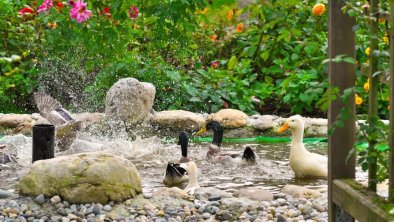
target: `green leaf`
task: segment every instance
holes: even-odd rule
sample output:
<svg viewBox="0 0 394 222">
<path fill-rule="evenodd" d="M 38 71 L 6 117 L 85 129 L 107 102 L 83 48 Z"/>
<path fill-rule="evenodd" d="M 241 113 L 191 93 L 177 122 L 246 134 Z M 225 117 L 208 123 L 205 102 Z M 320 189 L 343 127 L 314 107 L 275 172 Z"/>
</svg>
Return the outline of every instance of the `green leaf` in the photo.
<svg viewBox="0 0 394 222">
<path fill-rule="evenodd" d="M 228 63 L 228 70 L 233 70 L 235 66 L 236 67 L 238 65 L 238 61 L 237 57 L 233 55 L 230 59 Z"/>
</svg>

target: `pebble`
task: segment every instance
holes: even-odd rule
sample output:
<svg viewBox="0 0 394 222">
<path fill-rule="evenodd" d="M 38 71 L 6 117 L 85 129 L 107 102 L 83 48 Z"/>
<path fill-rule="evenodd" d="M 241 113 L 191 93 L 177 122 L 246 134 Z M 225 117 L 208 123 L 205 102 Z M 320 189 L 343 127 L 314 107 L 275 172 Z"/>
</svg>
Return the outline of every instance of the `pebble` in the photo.
<svg viewBox="0 0 394 222">
<path fill-rule="evenodd" d="M 53 196 L 50 200 L 53 205 L 57 205 L 56 204 L 61 202 L 61 198 L 57 195 L 55 196 Z"/>
<path fill-rule="evenodd" d="M 5 199 L 13 196 L 13 193 L 5 190 L 0 189 L 0 199 Z"/>
<path fill-rule="evenodd" d="M 45 203 L 45 196 L 43 194 L 39 194 L 41 195 L 38 195 L 35 199 L 36 202 L 41 205 Z"/>
<path fill-rule="evenodd" d="M 205 213 L 201 216 L 205 219 L 209 219 L 211 216 L 211 214 L 209 213 Z"/>
<path fill-rule="evenodd" d="M 108 212 L 112 210 L 112 209 L 111 205 L 105 205 L 103 208 L 104 211 Z"/>
<path fill-rule="evenodd" d="M 216 201 L 221 200 L 221 196 L 212 196 L 208 198 L 208 201 Z"/>
</svg>

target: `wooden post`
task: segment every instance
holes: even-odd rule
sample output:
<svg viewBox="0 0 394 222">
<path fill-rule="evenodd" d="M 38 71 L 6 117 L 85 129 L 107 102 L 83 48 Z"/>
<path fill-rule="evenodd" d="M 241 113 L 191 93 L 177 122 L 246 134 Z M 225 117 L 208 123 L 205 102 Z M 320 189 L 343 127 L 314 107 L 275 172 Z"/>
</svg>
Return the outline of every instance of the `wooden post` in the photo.
<svg viewBox="0 0 394 222">
<path fill-rule="evenodd" d="M 369 81 L 370 86 L 369 93 L 369 98 L 368 121 L 369 127 L 375 131 L 378 119 L 377 110 L 377 102 L 378 84 L 379 80 L 377 75 L 373 77 L 374 73 L 378 70 L 377 68 L 378 58 L 374 55 L 374 51 L 378 49 L 378 30 L 379 26 L 378 21 L 378 4 L 379 0 L 370 0 L 370 16 L 375 18 L 375 20 L 370 21 L 370 45 L 369 68 Z M 377 177 L 377 160 L 373 154 L 375 151 L 376 140 L 369 140 L 368 151 L 368 156 L 373 158 L 376 161 L 372 162 L 369 162 L 368 173 L 368 189 L 372 191 L 376 191 Z"/>
<path fill-rule="evenodd" d="M 54 156 L 54 145 L 55 131 L 55 127 L 54 125 L 46 124 L 38 124 L 33 126 L 33 141 L 32 150 L 33 148 L 32 155 L 32 162 L 39 160 L 53 158 Z"/>
<path fill-rule="evenodd" d="M 390 151 L 389 160 L 389 200 L 394 203 L 394 193 L 393 195 L 394 189 L 394 111 L 393 113 L 394 105 L 394 15 L 394 0 L 390 0 L 390 25 L 391 27 L 389 37 L 390 35 L 390 78 L 389 82 L 390 90 L 390 103 L 389 120 L 390 120 L 388 140 L 389 144 Z"/>
<path fill-rule="evenodd" d="M 339 207 L 334 204 L 332 200 L 332 180 L 339 178 L 355 178 L 355 153 L 346 161 L 350 151 L 353 147 L 355 139 L 355 121 L 352 117 L 344 121 L 346 122 L 344 128 L 337 128 L 332 135 L 328 136 L 328 193 L 329 221 L 353 221 L 352 217 L 344 212 L 341 211 Z M 356 20 L 343 13 L 341 9 L 344 5 L 344 1 L 338 0 L 329 0 L 329 22 L 328 45 L 328 57 L 332 59 L 336 56 L 345 54 L 348 57 L 355 58 L 355 33 L 353 29 Z M 355 74 L 356 68 L 354 64 L 343 62 L 337 63 L 329 62 L 329 81 L 333 87 L 338 87 L 342 93 L 345 89 L 354 87 L 355 81 Z M 338 98 L 331 102 L 328 112 L 328 127 L 332 126 L 344 105 Z M 346 106 L 354 113 L 355 109 L 354 102 L 354 95 L 352 95 L 349 102 Z"/>
</svg>

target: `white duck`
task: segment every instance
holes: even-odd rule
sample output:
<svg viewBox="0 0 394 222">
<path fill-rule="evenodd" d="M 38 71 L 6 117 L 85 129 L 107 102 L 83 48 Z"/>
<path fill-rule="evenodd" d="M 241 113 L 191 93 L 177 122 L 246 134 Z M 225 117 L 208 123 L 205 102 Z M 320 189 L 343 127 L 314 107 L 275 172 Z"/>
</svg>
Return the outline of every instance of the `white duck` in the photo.
<svg viewBox="0 0 394 222">
<path fill-rule="evenodd" d="M 292 130 L 292 139 L 290 151 L 290 155 L 289 160 L 290 166 L 295 173 L 297 177 L 306 177 L 310 176 L 315 177 L 327 177 L 328 171 L 328 160 L 326 156 L 321 155 L 314 153 L 309 152 L 304 146 L 303 141 L 304 123 L 300 115 L 296 115 L 288 118 L 285 123 L 277 132 L 283 132 L 289 128 Z"/>
</svg>

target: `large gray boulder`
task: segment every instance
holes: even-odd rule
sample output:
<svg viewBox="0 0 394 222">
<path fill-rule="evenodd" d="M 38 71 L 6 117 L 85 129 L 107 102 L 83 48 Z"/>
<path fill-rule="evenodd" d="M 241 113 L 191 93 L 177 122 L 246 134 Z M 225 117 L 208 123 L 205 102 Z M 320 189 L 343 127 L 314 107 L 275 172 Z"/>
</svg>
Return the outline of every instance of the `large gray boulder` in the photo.
<svg viewBox="0 0 394 222">
<path fill-rule="evenodd" d="M 141 122 L 148 116 L 148 114 L 152 109 L 156 91 L 154 86 L 149 83 L 140 82 L 134 78 L 124 78 L 115 83 L 108 91 L 106 97 L 105 109 L 105 113 L 109 118 L 119 119 L 128 124 L 133 124 Z"/>
<path fill-rule="evenodd" d="M 57 195 L 72 203 L 89 203 L 96 202 L 104 204 L 111 200 L 116 201 L 123 201 L 133 197 L 142 192 L 141 178 L 135 166 L 128 160 L 122 157 L 104 152 L 90 152 L 44 160 L 35 161 L 31 170 L 20 180 L 19 189 L 20 194 L 36 196 L 40 194 L 51 197 Z"/>
</svg>

